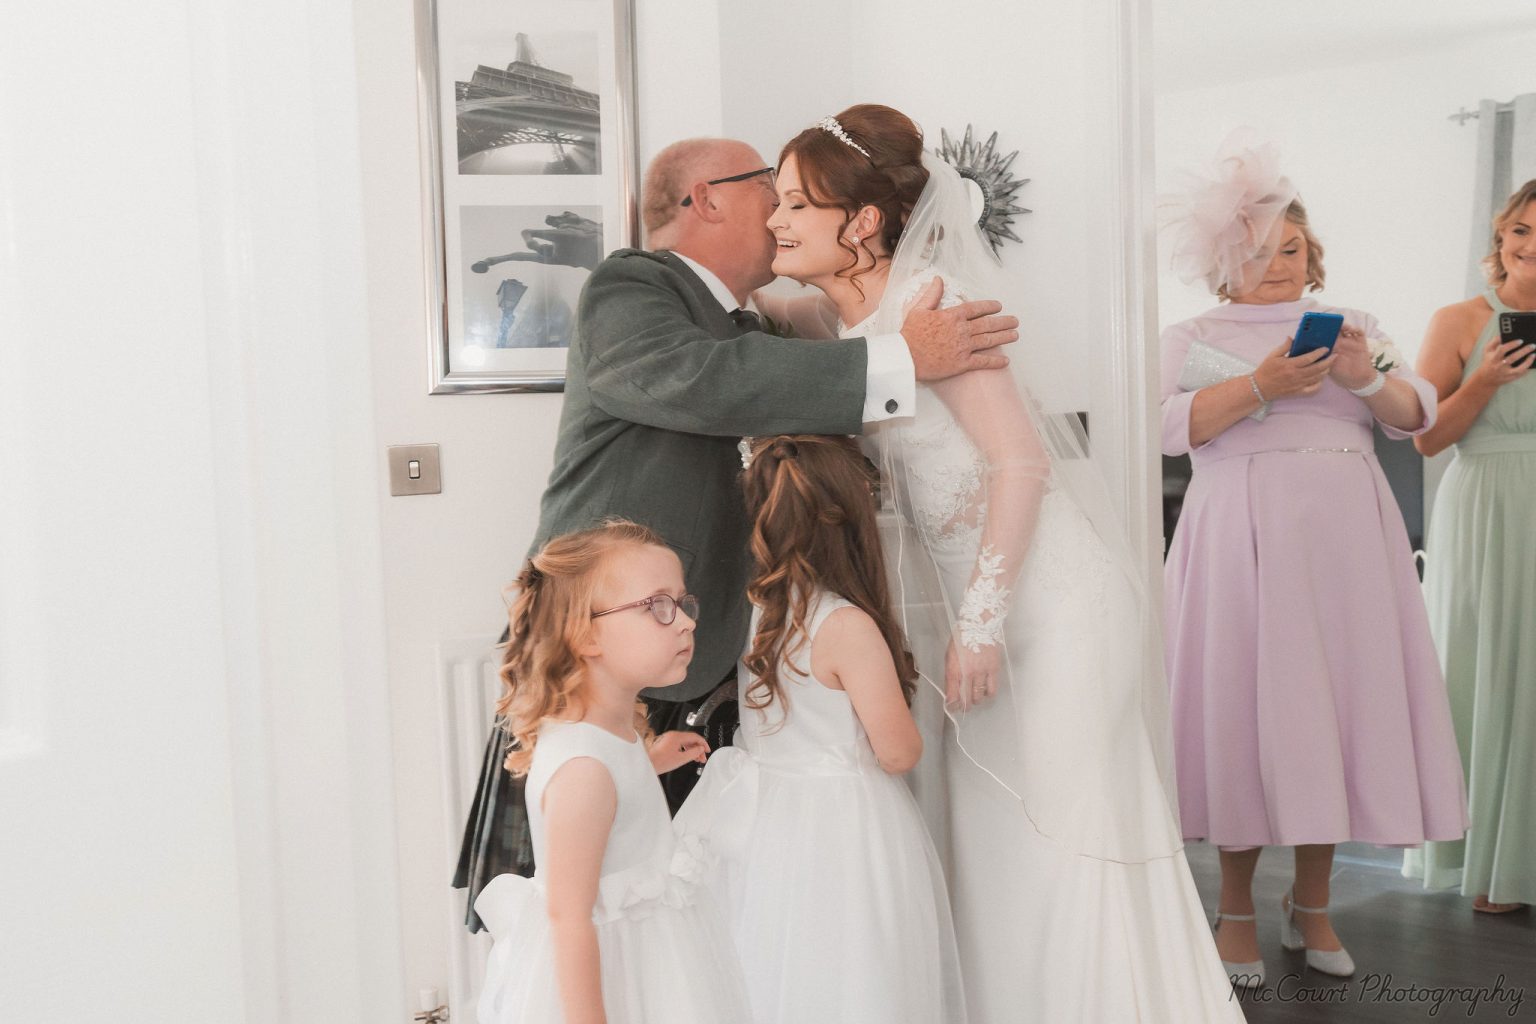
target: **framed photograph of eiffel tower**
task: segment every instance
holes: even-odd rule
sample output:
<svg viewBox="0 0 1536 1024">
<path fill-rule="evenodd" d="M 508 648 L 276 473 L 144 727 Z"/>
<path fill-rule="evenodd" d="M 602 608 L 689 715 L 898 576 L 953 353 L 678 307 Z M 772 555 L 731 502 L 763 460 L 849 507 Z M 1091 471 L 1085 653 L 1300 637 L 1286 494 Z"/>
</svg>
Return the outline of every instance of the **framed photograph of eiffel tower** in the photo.
<svg viewBox="0 0 1536 1024">
<path fill-rule="evenodd" d="M 638 172 L 634 112 L 635 78 L 632 0 L 416 0 L 427 290 L 431 320 L 428 341 L 429 392 L 439 394 L 561 390 L 576 299 L 586 278 L 608 251 L 638 243 Z"/>
</svg>

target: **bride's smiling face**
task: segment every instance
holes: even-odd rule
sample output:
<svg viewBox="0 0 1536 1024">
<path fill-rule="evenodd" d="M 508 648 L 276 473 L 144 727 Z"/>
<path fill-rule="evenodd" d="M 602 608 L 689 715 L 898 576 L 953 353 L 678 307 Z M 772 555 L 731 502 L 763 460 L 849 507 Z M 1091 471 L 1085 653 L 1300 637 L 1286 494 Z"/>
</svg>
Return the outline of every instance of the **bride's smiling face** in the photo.
<svg viewBox="0 0 1536 1024">
<path fill-rule="evenodd" d="M 853 229 L 844 211 L 835 207 L 819 207 L 812 204 L 804 189 L 796 157 L 792 155 L 786 158 L 777 175 L 778 205 L 766 223 L 778 245 L 772 267 L 774 274 L 813 284 L 834 277 L 838 271 L 847 269 L 854 260 L 851 250 L 839 244 L 839 238 L 849 236 Z"/>
</svg>

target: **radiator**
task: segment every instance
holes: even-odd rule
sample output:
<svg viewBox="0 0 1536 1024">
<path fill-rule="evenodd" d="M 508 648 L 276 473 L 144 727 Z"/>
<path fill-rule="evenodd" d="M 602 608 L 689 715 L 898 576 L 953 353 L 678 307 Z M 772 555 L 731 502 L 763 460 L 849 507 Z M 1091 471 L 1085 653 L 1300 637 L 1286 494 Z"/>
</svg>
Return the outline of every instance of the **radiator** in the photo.
<svg viewBox="0 0 1536 1024">
<path fill-rule="evenodd" d="M 486 740 L 492 723 L 494 703 L 500 693 L 498 636 L 442 641 L 438 646 L 438 695 L 441 736 L 441 778 L 444 809 L 444 848 L 448 853 L 447 878 L 456 866 L 464 826 L 473 800 Z M 444 886 L 444 912 L 448 932 L 449 1002 L 453 1024 L 469 1024 L 473 1021 L 492 939 L 486 932 L 471 934 L 464 925 L 468 891 Z"/>
</svg>

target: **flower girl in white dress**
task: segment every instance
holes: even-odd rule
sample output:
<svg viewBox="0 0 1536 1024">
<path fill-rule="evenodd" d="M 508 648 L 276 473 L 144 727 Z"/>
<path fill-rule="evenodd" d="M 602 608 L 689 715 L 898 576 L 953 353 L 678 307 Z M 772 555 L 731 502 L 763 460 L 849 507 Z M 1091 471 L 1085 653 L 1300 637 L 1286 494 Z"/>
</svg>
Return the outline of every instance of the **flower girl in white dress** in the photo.
<svg viewBox="0 0 1536 1024">
<path fill-rule="evenodd" d="M 697 600 L 684 593 L 681 562 L 653 532 L 630 522 L 610 522 L 602 527 L 554 539 L 532 558 L 520 577 L 502 676 L 507 691 L 497 706 L 516 741 L 507 769 L 526 774 L 529 819 L 538 870 L 532 879 L 504 873 L 491 881 L 475 903 L 495 940 L 479 1007 L 480 1024 L 744 1024 L 749 1020 L 733 944 L 705 891 L 695 883 L 703 865 L 693 844 L 675 839 L 657 775 L 708 755 L 703 737 L 678 731 L 651 738 L 638 694 L 643 687 L 681 682 L 692 655 Z"/>
<path fill-rule="evenodd" d="M 744 441 L 746 498 L 753 522 L 752 637 L 737 674 L 742 723 L 736 746 L 717 750 L 674 823 L 685 840 L 702 837 L 717 866 L 711 877 L 725 904 L 744 969 L 754 1024 L 964 1024 L 967 1018 L 943 871 L 912 794 L 901 778 L 921 756 L 922 741 L 908 705 L 917 675 L 890 605 L 868 465 L 851 438 L 805 435 Z"/>
</svg>

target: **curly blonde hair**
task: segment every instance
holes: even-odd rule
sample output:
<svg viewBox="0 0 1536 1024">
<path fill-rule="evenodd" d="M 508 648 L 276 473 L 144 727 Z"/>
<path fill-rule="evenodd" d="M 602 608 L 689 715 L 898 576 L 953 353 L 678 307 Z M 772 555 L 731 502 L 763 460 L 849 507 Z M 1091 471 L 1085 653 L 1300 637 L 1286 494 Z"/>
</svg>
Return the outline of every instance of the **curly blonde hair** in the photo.
<svg viewBox="0 0 1536 1024">
<path fill-rule="evenodd" d="M 509 635 L 500 672 L 504 692 L 496 704 L 496 713 L 512 740 L 504 766 L 513 775 L 525 775 L 530 767 L 540 728 L 546 719 L 562 719 L 581 712 L 580 692 L 588 677 L 579 649 L 591 640 L 593 600 L 602 567 L 614 553 L 627 548 L 650 546 L 668 548 L 660 536 L 645 526 L 615 518 L 598 527 L 554 538 L 529 559 L 513 585 L 518 593 L 509 613 Z M 645 743 L 651 739 L 644 703 L 636 702 L 635 728 Z"/>
<path fill-rule="evenodd" d="M 1506 282 L 1508 275 L 1500 257 L 1503 231 L 1516 221 L 1529 203 L 1536 202 L 1536 178 L 1528 181 L 1512 194 L 1502 211 L 1494 218 L 1490 252 L 1481 262 L 1492 288 L 1498 288 Z"/>
</svg>

